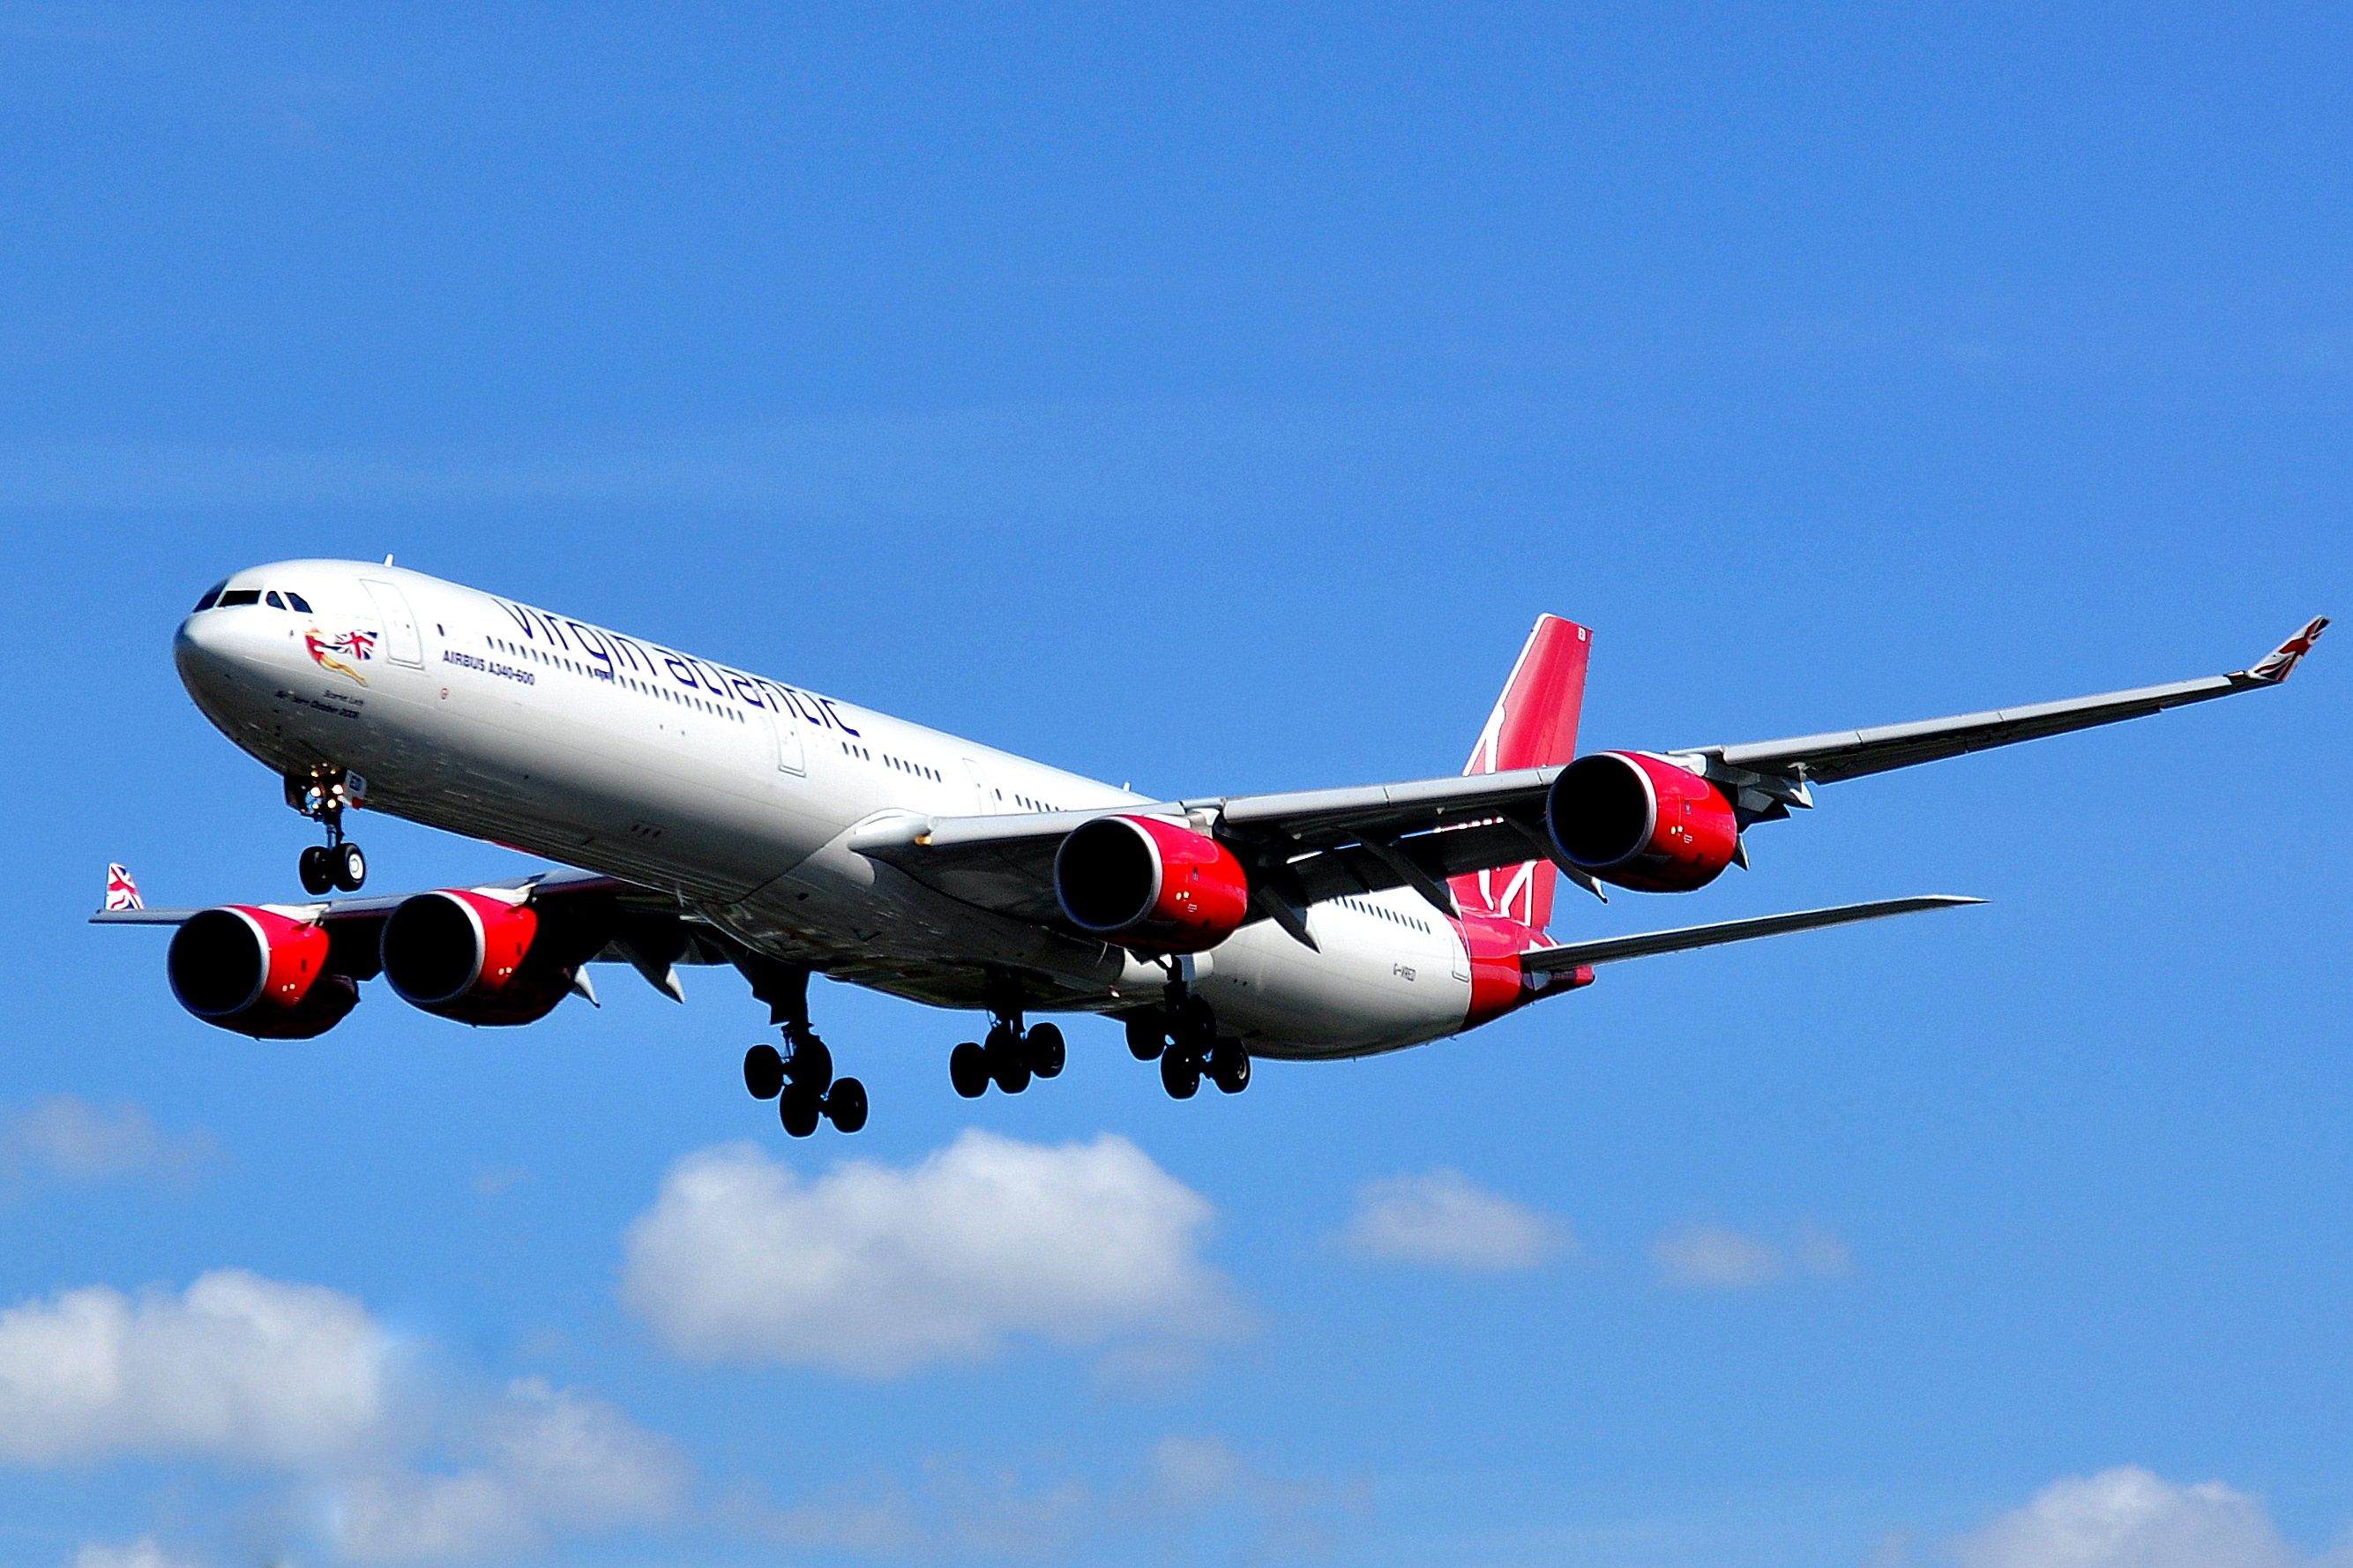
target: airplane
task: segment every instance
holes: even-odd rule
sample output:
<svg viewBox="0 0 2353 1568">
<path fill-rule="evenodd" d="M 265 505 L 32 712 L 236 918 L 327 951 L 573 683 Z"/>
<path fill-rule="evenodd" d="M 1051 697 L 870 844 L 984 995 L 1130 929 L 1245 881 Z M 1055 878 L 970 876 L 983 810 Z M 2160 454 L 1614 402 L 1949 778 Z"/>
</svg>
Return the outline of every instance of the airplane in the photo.
<svg viewBox="0 0 2353 1568">
<path fill-rule="evenodd" d="M 372 977 L 422 1011 L 475 1026 L 532 1024 L 575 993 L 594 1002 L 591 963 L 624 963 L 682 1003 L 681 966 L 733 966 L 783 1034 L 747 1051 L 743 1078 L 793 1136 L 864 1126 L 869 1098 L 813 1029 L 807 991 L 813 973 L 944 1008 L 984 1010 L 989 1027 L 948 1053 L 957 1094 L 1017 1093 L 1063 1070 L 1067 1044 L 1050 1014 L 1109 1016 L 1174 1098 L 1247 1088 L 1253 1060 L 1356 1058 L 1447 1038 L 1590 983 L 1601 964 L 1981 901 L 1943 894 L 1561 943 L 1547 935 L 1557 878 L 1588 890 L 1695 891 L 1746 858 L 1744 832 L 1811 805 L 1814 786 L 2281 685 L 2328 623 L 2321 616 L 2245 671 L 1922 722 L 1682 750 L 1575 752 L 1592 633 L 1552 615 L 1538 619 L 1460 776 L 1272 794 L 1166 800 L 1093 780 L 670 647 L 385 563 L 298 559 L 240 571 L 206 591 L 174 635 L 176 671 L 205 717 L 282 779 L 286 801 L 324 832 L 297 862 L 304 899 L 151 910 L 119 865 L 96 922 L 174 926 L 165 966 L 173 994 L 195 1018 L 260 1039 L 315 1038 L 347 1016 Z M 543 856 L 559 868 L 480 886 L 364 895 L 365 854 L 344 832 L 351 810 L 377 811 Z"/>
</svg>

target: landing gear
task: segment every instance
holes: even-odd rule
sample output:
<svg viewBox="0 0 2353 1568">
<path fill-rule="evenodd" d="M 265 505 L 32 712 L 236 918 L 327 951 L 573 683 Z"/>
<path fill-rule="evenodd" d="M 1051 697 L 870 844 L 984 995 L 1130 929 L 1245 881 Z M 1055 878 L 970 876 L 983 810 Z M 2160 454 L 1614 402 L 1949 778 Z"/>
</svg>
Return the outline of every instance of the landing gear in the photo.
<svg viewBox="0 0 2353 1568">
<path fill-rule="evenodd" d="M 991 1026 L 983 1043 L 965 1042 L 954 1048 L 949 1060 L 950 1079 L 959 1096 L 977 1099 L 993 1082 L 1003 1093 L 1018 1094 L 1029 1087 L 1032 1079 L 1051 1079 L 1060 1075 L 1067 1062 L 1067 1047 L 1062 1032 L 1051 1022 L 1023 1027 L 1019 982 L 1010 974 L 992 973 L 990 987 Z"/>
<path fill-rule="evenodd" d="M 798 1138 L 812 1135 L 821 1120 L 829 1120 L 839 1132 L 856 1132 L 867 1123 L 870 1104 L 863 1085 L 857 1078 L 835 1078 L 831 1053 L 808 1025 L 806 1003 L 807 970 L 755 959 L 746 965 L 755 996 L 771 1004 L 772 1022 L 783 1026 L 787 1049 L 783 1052 L 765 1042 L 747 1050 L 743 1068 L 745 1088 L 754 1098 L 777 1100 L 780 1121 L 787 1134 Z"/>
<path fill-rule="evenodd" d="M 1164 1006 L 1130 1016 L 1125 1021 L 1129 1048 L 1139 1060 L 1158 1060 L 1163 1087 L 1173 1099 L 1192 1099 L 1205 1078 L 1226 1094 L 1240 1093 L 1250 1082 L 1251 1058 L 1241 1039 L 1218 1036 L 1218 1020 L 1207 1000 L 1192 993 L 1181 979 L 1170 983 Z"/>
<path fill-rule="evenodd" d="M 298 859 L 298 873 L 306 893 L 320 897 L 333 889 L 354 893 L 364 886 L 368 867 L 362 848 L 344 838 L 342 823 L 343 810 L 362 803 L 365 782 L 343 770 L 321 767 L 305 775 L 287 775 L 286 798 L 292 808 L 323 824 L 328 843 L 306 848 Z"/>
</svg>

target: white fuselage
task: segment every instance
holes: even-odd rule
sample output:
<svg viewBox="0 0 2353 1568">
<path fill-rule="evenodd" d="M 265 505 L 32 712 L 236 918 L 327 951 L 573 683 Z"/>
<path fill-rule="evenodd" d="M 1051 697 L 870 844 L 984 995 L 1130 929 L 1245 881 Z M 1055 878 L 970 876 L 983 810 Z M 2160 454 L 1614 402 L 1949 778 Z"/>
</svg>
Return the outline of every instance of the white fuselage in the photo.
<svg viewBox="0 0 2353 1568">
<path fill-rule="evenodd" d="M 237 573 L 226 592 L 300 596 L 310 613 L 259 602 L 191 615 L 174 639 L 178 670 L 199 709 L 240 747 L 283 775 L 339 767 L 364 779 L 364 806 L 675 894 L 687 908 L 759 952 L 837 977 L 944 1006 L 980 1006 L 987 971 L 1007 967 L 1046 978 L 1061 994 L 1035 1007 L 1111 1012 L 1158 1000 L 1166 972 L 1122 948 L 971 907 L 844 847 L 853 829 L 891 814 L 945 816 L 1118 807 L 1151 799 L 849 703 L 401 568 L 322 560 L 287 562 Z M 1454 927 L 1413 893 L 1398 890 L 1316 904 L 1308 916 L 1317 952 L 1261 920 L 1196 959 L 1196 988 L 1255 1056 L 1328 1058 L 1396 1048 L 1461 1031 L 1471 1002 L 1466 952 Z"/>
</svg>

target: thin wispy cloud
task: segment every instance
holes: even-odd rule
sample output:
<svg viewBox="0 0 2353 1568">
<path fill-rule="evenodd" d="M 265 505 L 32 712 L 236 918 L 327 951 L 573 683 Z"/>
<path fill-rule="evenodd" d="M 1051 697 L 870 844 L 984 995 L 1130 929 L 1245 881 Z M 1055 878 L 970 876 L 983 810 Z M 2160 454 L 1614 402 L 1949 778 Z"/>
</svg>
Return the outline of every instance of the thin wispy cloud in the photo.
<svg viewBox="0 0 2353 1568">
<path fill-rule="evenodd" d="M 889 1562 L 962 1562 L 978 1557 L 1032 1562 L 1082 1558 L 1113 1542 L 1155 1542 L 1172 1557 L 1198 1548 L 1209 1531 L 1221 1532 L 1245 1562 L 1326 1556 L 1361 1524 L 1368 1511 L 1365 1490 L 1357 1485 L 1294 1479 L 1266 1469 L 1216 1436 L 1171 1434 L 1155 1443 L 1124 1483 L 1105 1489 L 1067 1473 L 1029 1477 L 1000 1465 L 976 1466 L 950 1458 L 934 1458 L 913 1485 L 891 1476 L 829 1489 L 788 1508 L 738 1504 L 739 1527 L 776 1544 Z"/>
<path fill-rule="evenodd" d="M 1577 1249 L 1577 1238 L 1567 1222 L 1482 1187 L 1458 1170 L 1442 1166 L 1423 1173 L 1368 1181 L 1358 1187 L 1352 1218 L 1336 1240 L 1349 1252 L 1361 1258 L 1485 1272 L 1523 1271 Z"/>
<path fill-rule="evenodd" d="M 691 1359 L 802 1364 L 860 1377 L 892 1378 L 937 1364 L 993 1359 L 1018 1336 L 1093 1354 L 1100 1372 L 1142 1375 L 1180 1364 L 1203 1344 L 1245 1332 L 1250 1318 L 1224 1277 L 1201 1258 L 1212 1207 L 1122 1137 L 1048 1147 L 968 1130 L 954 1144 L 905 1169 L 851 1161 L 810 1182 L 747 1142 L 702 1151 L 675 1163 L 655 1205 L 628 1231 L 622 1300 L 675 1351 Z"/>
<path fill-rule="evenodd" d="M 192 1178 L 219 1155 L 216 1143 L 209 1131 L 198 1127 L 178 1134 L 163 1131 L 141 1105 L 125 1100 L 102 1108 L 70 1094 L 57 1094 L 0 1110 L 0 1166 L 15 1176 L 79 1185 L 142 1176 L 181 1182 Z"/>
<path fill-rule="evenodd" d="M 86 1543 L 71 1560 L 69 1568 L 195 1568 L 190 1561 L 167 1553 L 151 1535 L 125 1544 Z"/>
<path fill-rule="evenodd" d="M 1845 1243 L 1826 1228 L 1810 1223 L 1799 1226 L 1783 1241 L 1771 1240 L 1715 1224 L 1694 1225 L 1669 1232 L 1653 1242 L 1649 1252 L 1661 1282 L 1679 1288 L 1711 1289 L 1760 1289 L 1799 1276 L 1820 1279 L 1844 1278 L 1853 1272 L 1852 1254 Z"/>
</svg>

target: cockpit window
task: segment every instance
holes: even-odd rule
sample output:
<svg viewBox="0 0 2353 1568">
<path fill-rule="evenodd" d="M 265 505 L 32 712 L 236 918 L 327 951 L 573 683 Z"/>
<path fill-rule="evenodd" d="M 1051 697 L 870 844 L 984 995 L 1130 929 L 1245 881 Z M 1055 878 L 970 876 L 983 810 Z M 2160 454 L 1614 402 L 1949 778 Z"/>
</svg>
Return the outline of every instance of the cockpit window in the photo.
<svg viewBox="0 0 2353 1568">
<path fill-rule="evenodd" d="M 264 602 L 271 607 L 281 609 L 288 607 L 277 591 L 270 591 L 266 595 Z"/>
<path fill-rule="evenodd" d="M 249 589 L 229 591 L 222 594 L 217 602 L 217 607 L 229 607 L 256 605 L 259 600 L 259 591 Z"/>
<path fill-rule="evenodd" d="M 208 589 L 195 605 L 193 613 L 200 613 L 214 606 L 226 584 L 226 579 Z"/>
<path fill-rule="evenodd" d="M 312 615 L 311 606 L 298 594 L 288 591 L 284 596 L 292 609 L 304 615 Z"/>
</svg>

